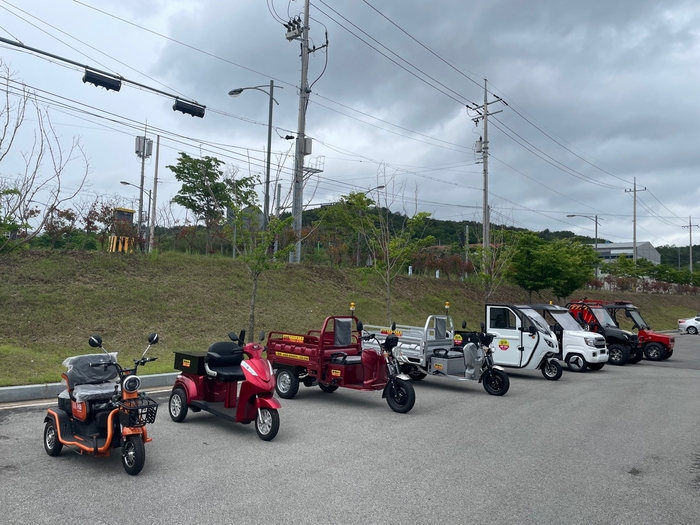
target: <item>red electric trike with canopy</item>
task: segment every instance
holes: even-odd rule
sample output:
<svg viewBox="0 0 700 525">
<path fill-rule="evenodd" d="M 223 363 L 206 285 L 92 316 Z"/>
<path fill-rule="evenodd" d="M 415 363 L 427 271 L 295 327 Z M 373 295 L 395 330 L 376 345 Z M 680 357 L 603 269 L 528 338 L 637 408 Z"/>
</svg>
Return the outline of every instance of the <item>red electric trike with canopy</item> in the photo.
<svg viewBox="0 0 700 525">
<path fill-rule="evenodd" d="M 390 408 L 397 413 L 409 413 L 415 402 L 415 391 L 407 376 L 401 373 L 393 352 L 399 340 L 395 335 L 387 333 L 378 350 L 374 348 L 363 348 L 362 342 L 376 338 L 374 334 L 363 333 L 363 325 L 354 315 L 346 316 L 330 316 L 325 319 L 321 330 L 311 330 L 304 334 L 296 334 L 278 331 L 269 333 L 267 343 L 267 357 L 276 373 L 276 391 L 281 398 L 290 399 L 296 395 L 301 382 L 308 387 L 318 385 L 323 392 L 330 393 L 341 387 L 364 391 L 382 391 Z"/>
</svg>

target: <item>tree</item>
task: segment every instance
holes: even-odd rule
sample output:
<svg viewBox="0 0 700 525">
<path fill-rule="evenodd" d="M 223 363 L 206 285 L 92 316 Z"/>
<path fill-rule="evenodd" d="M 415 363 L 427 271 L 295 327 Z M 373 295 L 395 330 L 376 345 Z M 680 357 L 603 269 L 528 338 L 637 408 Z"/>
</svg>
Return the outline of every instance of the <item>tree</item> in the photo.
<svg viewBox="0 0 700 525">
<path fill-rule="evenodd" d="M 24 246 L 41 233 L 53 210 L 75 197 L 81 190 L 89 172 L 89 164 L 80 144 L 79 138 L 74 137 L 70 146 L 65 146 L 56 133 L 47 110 L 39 106 L 35 94 L 15 78 L 6 65 L 0 59 L 0 78 L 5 96 L 4 106 L 0 108 L 0 163 L 6 160 L 8 155 L 25 136 L 23 132 L 29 122 L 34 122 L 33 137 L 29 149 L 13 155 L 13 159 L 22 159 L 23 165 L 17 176 L 0 176 L 0 254 L 5 254 Z M 62 185 L 62 178 L 70 163 L 79 158 L 84 166 L 81 179 L 71 183 L 72 190 L 66 192 Z M 34 114 L 32 120 L 26 118 L 28 110 Z"/>
<path fill-rule="evenodd" d="M 594 277 L 594 271 L 597 260 L 597 255 L 595 251 L 590 245 L 571 240 L 564 239 L 554 241 L 548 245 L 543 254 L 552 264 L 552 271 L 549 278 L 549 283 L 554 293 L 559 299 L 567 297 L 576 290 L 580 288 Z"/>
<path fill-rule="evenodd" d="M 538 292 L 548 287 L 550 275 L 546 268 L 547 261 L 543 254 L 544 247 L 549 243 L 531 231 L 520 235 L 509 265 L 506 271 L 506 277 L 512 282 L 528 291 L 529 295 L 529 302 L 532 302 L 532 292 Z"/>
<path fill-rule="evenodd" d="M 200 159 L 193 158 L 181 151 L 176 165 L 167 166 L 182 184 L 181 188 L 172 201 L 191 211 L 195 215 L 195 220 L 203 222 L 206 230 L 206 253 L 212 253 L 212 228 L 222 226 L 226 208 L 231 206 L 235 197 L 234 189 L 237 183 L 230 177 L 225 177 L 223 172 L 220 168 L 223 162 L 216 158 L 207 156 Z"/>
<path fill-rule="evenodd" d="M 492 231 L 491 244 L 487 249 L 482 246 L 478 247 L 474 258 L 476 270 L 471 279 L 478 285 L 482 292 L 485 304 L 493 296 L 505 278 L 518 242 L 517 233 L 502 227 L 499 231 Z"/>
</svg>

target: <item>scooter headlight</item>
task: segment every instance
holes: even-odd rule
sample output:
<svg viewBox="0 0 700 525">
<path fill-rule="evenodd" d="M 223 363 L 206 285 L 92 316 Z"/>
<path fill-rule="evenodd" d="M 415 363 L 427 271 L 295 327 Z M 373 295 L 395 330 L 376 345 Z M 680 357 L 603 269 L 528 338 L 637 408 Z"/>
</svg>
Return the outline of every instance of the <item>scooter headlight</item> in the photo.
<svg viewBox="0 0 700 525">
<path fill-rule="evenodd" d="M 130 375 L 123 380 L 122 387 L 123 391 L 129 393 L 133 393 L 137 392 L 141 385 L 141 381 L 139 377 L 134 375 Z"/>
<path fill-rule="evenodd" d="M 544 338 L 546 339 L 544 339 L 546 343 L 549 347 L 554 348 L 555 346 L 553 342 L 548 339 Z"/>
</svg>

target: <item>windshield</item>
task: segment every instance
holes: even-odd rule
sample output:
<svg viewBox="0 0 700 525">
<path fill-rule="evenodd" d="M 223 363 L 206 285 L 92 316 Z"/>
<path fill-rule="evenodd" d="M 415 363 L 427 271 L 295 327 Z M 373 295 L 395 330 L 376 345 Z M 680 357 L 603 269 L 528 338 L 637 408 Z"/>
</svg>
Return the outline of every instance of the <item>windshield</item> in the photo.
<svg viewBox="0 0 700 525">
<path fill-rule="evenodd" d="M 536 311 L 532 309 L 526 308 L 528 309 L 519 309 L 537 329 L 542 332 L 548 334 L 550 333 L 550 329 L 547 323 L 543 317 Z"/>
<path fill-rule="evenodd" d="M 598 321 L 602 327 L 610 327 L 617 328 L 616 324 L 608 312 L 608 311 L 603 308 L 591 308 L 591 311 Z"/>
<path fill-rule="evenodd" d="M 568 311 L 549 311 L 551 316 L 564 330 L 573 331 L 579 331 L 583 329 L 581 327 Z"/>
<path fill-rule="evenodd" d="M 648 326 L 643 319 L 639 311 L 635 310 L 629 310 L 627 311 L 629 316 L 635 323 L 639 328 L 640 329 L 648 329 L 649 327 Z"/>
</svg>

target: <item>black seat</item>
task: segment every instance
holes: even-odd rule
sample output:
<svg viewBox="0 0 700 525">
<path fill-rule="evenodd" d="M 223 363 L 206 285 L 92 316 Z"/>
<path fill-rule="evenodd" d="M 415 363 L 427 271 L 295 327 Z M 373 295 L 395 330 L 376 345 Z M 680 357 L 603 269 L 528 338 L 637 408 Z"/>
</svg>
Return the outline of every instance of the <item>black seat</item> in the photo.
<svg viewBox="0 0 700 525">
<path fill-rule="evenodd" d="M 345 365 L 360 364 L 362 363 L 362 359 L 360 355 L 354 355 L 350 356 L 343 352 L 340 352 L 332 354 L 331 359 L 331 363 Z"/>
<path fill-rule="evenodd" d="M 243 352 L 241 347 L 237 343 L 225 341 L 227 342 L 218 342 L 211 345 L 208 350 L 205 359 L 205 363 L 210 372 L 215 373 L 215 377 L 225 382 L 231 382 L 245 380 L 245 376 L 240 365 L 243 359 Z"/>
<path fill-rule="evenodd" d="M 439 358 L 445 359 L 458 358 L 463 358 L 463 352 L 455 348 L 453 349 L 448 349 L 443 348 L 439 349 L 435 349 L 433 352 L 433 356 Z"/>
</svg>

